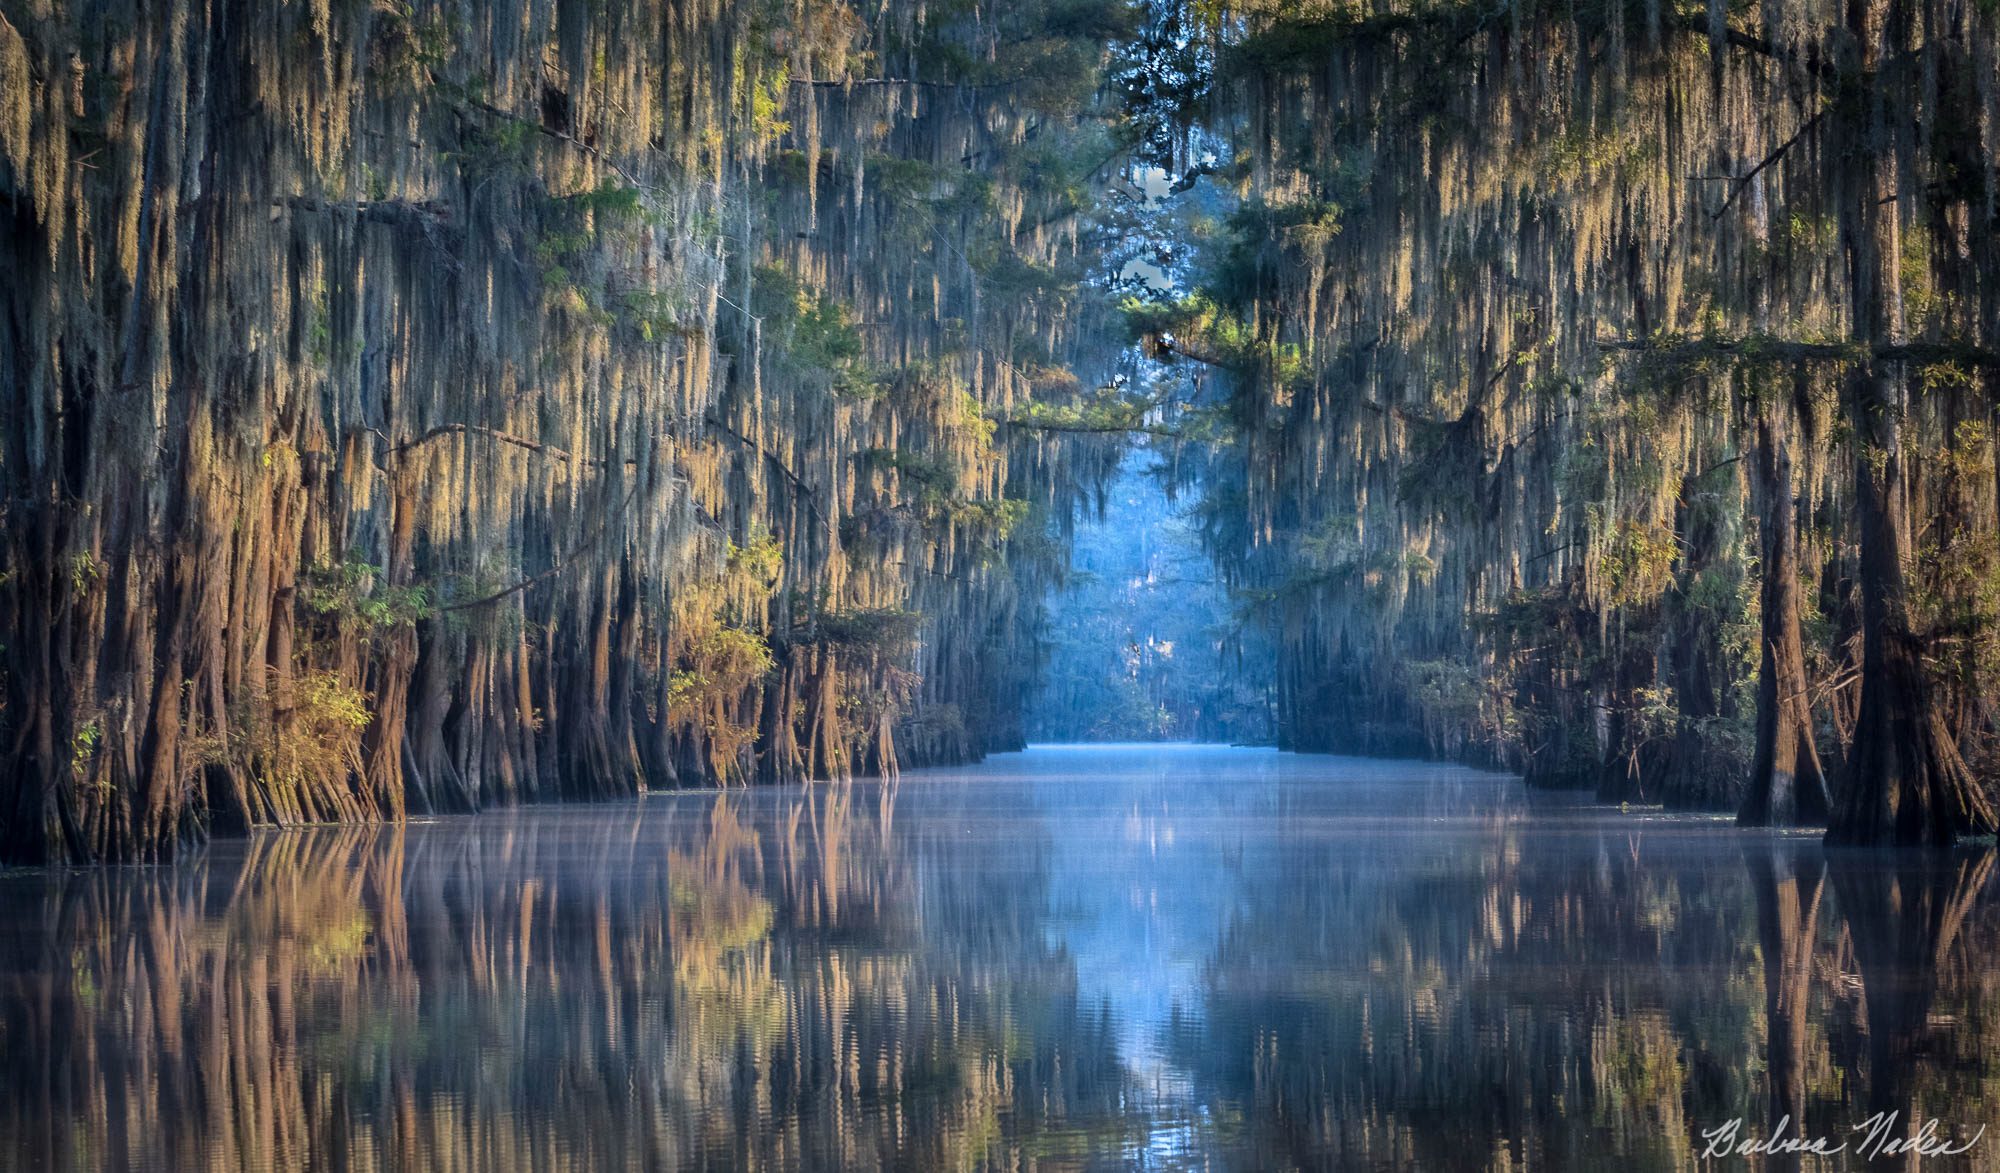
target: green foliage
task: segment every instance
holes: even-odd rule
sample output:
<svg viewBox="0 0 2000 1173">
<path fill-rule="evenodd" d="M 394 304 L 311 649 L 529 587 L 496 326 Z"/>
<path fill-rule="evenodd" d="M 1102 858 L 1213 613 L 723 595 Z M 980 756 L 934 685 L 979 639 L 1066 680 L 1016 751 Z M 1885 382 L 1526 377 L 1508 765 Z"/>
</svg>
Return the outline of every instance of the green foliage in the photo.
<svg viewBox="0 0 2000 1173">
<path fill-rule="evenodd" d="M 679 309 L 672 298 L 643 287 L 613 294 L 604 244 L 613 234 L 653 220 L 638 188 L 608 178 L 593 189 L 543 199 L 533 251 L 545 307 L 603 327 L 620 320 L 612 305 L 625 312 L 625 320 L 648 342 L 659 334 L 673 331 L 679 320 Z"/>
<path fill-rule="evenodd" d="M 719 627 L 707 633 L 688 650 L 693 666 L 673 672 L 669 684 L 669 720 L 689 724 L 709 715 L 717 699 L 734 699 L 747 684 L 764 677 L 775 665 L 768 644 L 758 633 L 730 627 Z M 720 731 L 719 725 L 711 719 L 706 729 L 712 736 Z"/>
<path fill-rule="evenodd" d="M 1032 301 L 1066 297 L 1074 290 L 1074 282 L 1049 265 L 1037 263 L 1002 245 L 995 244 L 981 249 L 972 256 L 972 264 L 983 280 L 983 286 L 988 294 L 1012 300 Z"/>
<path fill-rule="evenodd" d="M 446 157 L 457 164 L 467 181 L 475 183 L 502 178 L 518 179 L 533 173 L 534 155 L 540 135 L 536 125 L 523 119 L 505 118 L 488 118 L 482 121 L 469 122 L 459 149 L 445 153 Z"/>
<path fill-rule="evenodd" d="M 757 79 L 750 92 L 750 136 L 752 144 L 765 144 L 773 142 L 790 130 L 790 124 L 780 117 L 789 88 L 790 75 L 787 67 L 781 65 Z"/>
<path fill-rule="evenodd" d="M 783 569 L 783 545 L 779 538 L 760 527 L 753 529 L 743 545 L 730 544 L 727 557 L 727 573 L 744 589 L 768 592 L 778 581 Z"/>
<path fill-rule="evenodd" d="M 1113 434 L 1126 432 L 1157 431 L 1160 427 L 1149 422 L 1149 415 L 1161 406 L 1159 400 L 1108 390 L 1104 394 L 1081 402 L 1055 403 L 1038 400 L 1028 402 L 1010 415 L 994 418 L 996 423 L 1019 428 L 1088 434 Z"/>
<path fill-rule="evenodd" d="M 696 309 L 674 294 L 665 291 L 634 289 L 620 295 L 618 319 L 648 343 L 671 338 L 696 338 L 703 329 Z"/>
<path fill-rule="evenodd" d="M 1453 754 L 1475 737 L 1501 734 L 1489 710 L 1496 707 L 1484 676 L 1476 666 L 1455 658 L 1412 661 L 1404 666 L 1411 697 L 1421 713 L 1427 736 L 1435 752 Z"/>
<path fill-rule="evenodd" d="M 932 520 L 943 522 L 985 537 L 994 542 L 1004 542 L 1032 512 L 1032 504 L 1024 499 L 1010 498 L 984 501 L 939 498 L 926 501 L 927 511 Z"/>
<path fill-rule="evenodd" d="M 824 613 L 816 617 L 811 624 L 818 643 L 860 651 L 872 655 L 899 654 L 914 645 L 924 619 L 920 613 L 899 608 L 874 608 Z"/>
<path fill-rule="evenodd" d="M 589 222 L 600 231 L 649 215 L 641 190 L 620 180 L 606 177 L 596 188 L 553 198 L 549 201 L 551 211 L 557 213 L 557 218 L 573 223 Z"/>
<path fill-rule="evenodd" d="M 381 0 L 375 6 L 366 66 L 372 78 L 390 87 L 411 92 L 422 91 L 450 62 L 456 29 L 453 17 L 435 11 L 419 16 L 410 0 Z"/>
<path fill-rule="evenodd" d="M 758 735 L 745 703 L 748 695 L 775 667 L 775 657 L 761 629 L 764 622 L 761 605 L 776 587 L 783 573 L 783 544 L 767 531 L 753 530 L 742 544 L 729 543 L 721 564 L 712 575 L 688 585 L 675 597 L 670 627 L 673 639 L 668 658 L 666 721 L 676 729 L 701 732 L 716 781 L 726 781 L 735 776 L 743 752 Z"/>
<path fill-rule="evenodd" d="M 1990 427 L 1984 420 L 1965 420 L 1954 428 L 1950 443 L 1932 455 L 1932 467 L 1949 491 L 1941 517 L 1921 534 L 1909 574 L 1912 620 L 1926 637 L 1933 660 L 1944 676 L 1970 696 L 1987 692 L 1989 682 L 2000 678 L 2000 536 L 1978 524 L 1965 505 L 1979 495 L 1975 487 L 1992 476 L 1993 444 Z"/>
<path fill-rule="evenodd" d="M 368 694 L 346 683 L 336 671 L 317 669 L 301 672 L 266 695 L 254 693 L 232 707 L 229 737 L 204 743 L 211 761 L 247 771 L 283 803 L 305 792 L 327 793 L 361 770 L 361 735 L 372 719 Z"/>
<path fill-rule="evenodd" d="M 1169 338 L 1192 345 L 1224 364 L 1247 368 L 1254 364 L 1258 345 L 1245 320 L 1203 291 L 1169 302 L 1127 296 L 1118 306 L 1130 338 L 1142 343 Z"/>
<path fill-rule="evenodd" d="M 332 357 L 332 326 L 325 286 L 317 283 L 310 292 L 306 316 L 305 344 L 307 354 L 311 361 L 324 366 Z"/>
<path fill-rule="evenodd" d="M 835 391 L 869 389 L 862 368 L 863 340 L 851 309 L 836 299 L 812 293 L 785 269 L 763 265 L 755 271 L 752 292 L 752 311 L 763 320 L 765 351 L 785 369 L 822 378 Z"/>
<path fill-rule="evenodd" d="M 101 721 L 94 717 L 76 728 L 71 738 L 70 767 L 73 778 L 80 782 L 84 780 L 90 763 L 95 756 L 102 741 L 103 730 Z"/>
<path fill-rule="evenodd" d="M 437 612 L 431 590 L 422 586 L 392 586 L 383 581 L 383 569 L 353 557 L 341 562 L 314 565 L 302 576 L 297 597 L 309 614 L 329 620 L 344 630 L 354 630 L 370 635 L 413 626 Z"/>
<path fill-rule="evenodd" d="M 1542 140 L 1533 160 L 1537 181 L 1545 185 L 1568 185 L 1601 178 L 1608 174 L 1633 169 L 1646 162 L 1652 150 L 1651 140 L 1631 124 L 1621 124 L 1606 128 L 1574 126 Z"/>
<path fill-rule="evenodd" d="M 104 567 L 89 550 L 75 552 L 68 560 L 68 577 L 73 595 L 79 599 L 87 597 L 104 577 Z"/>
<path fill-rule="evenodd" d="M 968 391 L 961 390 L 947 399 L 938 421 L 948 428 L 966 434 L 978 448 L 985 449 L 991 446 L 997 430 L 997 422 L 987 416 L 980 401 Z"/>
<path fill-rule="evenodd" d="M 868 183 L 878 196 L 904 208 L 925 205 L 953 190 L 958 171 L 939 167 L 925 161 L 896 155 L 876 153 L 868 156 L 864 164 Z"/>
<path fill-rule="evenodd" d="M 1599 574 L 1605 585 L 1608 600 L 1615 606 L 1642 605 L 1656 599 L 1669 581 L 1679 549 L 1671 526 L 1627 519 L 1616 524 L 1606 542 L 1599 564 Z"/>
</svg>

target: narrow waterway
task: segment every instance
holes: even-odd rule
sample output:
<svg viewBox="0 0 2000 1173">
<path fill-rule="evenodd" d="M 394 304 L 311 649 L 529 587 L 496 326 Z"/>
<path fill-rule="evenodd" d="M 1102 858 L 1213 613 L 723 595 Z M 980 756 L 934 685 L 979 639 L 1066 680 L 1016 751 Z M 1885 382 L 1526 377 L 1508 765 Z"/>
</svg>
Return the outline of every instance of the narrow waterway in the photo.
<svg viewBox="0 0 2000 1173">
<path fill-rule="evenodd" d="M 1791 1131 L 1850 1145 L 1833 1166 L 1868 1166 L 1855 1126 L 1880 1109 L 1931 1119 L 1942 1144 L 2000 1114 L 1999 906 L 1987 856 L 1828 855 L 1815 839 L 1740 832 L 1726 821 L 1605 809 L 1524 791 L 1517 780 L 1450 767 L 1207 747 L 1046 748 L 884 783 L 662 794 L 624 805 L 534 808 L 390 828 L 347 828 L 220 841 L 180 868 L 7 873 L 0 881 L 0 1158 L 5 1167 L 784 1168 L 1682 1168 L 1696 1161 L 1704 1132 L 1741 1116 L 1748 1139 L 1790 1113 Z M 1996 1159 L 1998 1136 L 1937 1167 Z"/>
</svg>

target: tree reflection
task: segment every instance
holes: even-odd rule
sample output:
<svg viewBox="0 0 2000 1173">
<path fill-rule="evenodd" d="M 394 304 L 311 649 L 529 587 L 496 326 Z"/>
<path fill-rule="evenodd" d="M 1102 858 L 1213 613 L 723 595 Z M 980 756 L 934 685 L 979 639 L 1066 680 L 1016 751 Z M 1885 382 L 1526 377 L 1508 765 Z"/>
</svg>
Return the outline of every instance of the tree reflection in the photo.
<svg viewBox="0 0 2000 1173">
<path fill-rule="evenodd" d="M 1877 853 L 1836 852 L 1831 859 L 1832 882 L 1844 914 L 1865 999 L 1868 1052 L 1866 1115 L 1882 1119 L 1884 1142 L 1917 1136 L 1922 1122 L 1932 1117 L 1977 1128 L 1979 1119 L 1954 1118 L 1968 1101 L 1947 1090 L 1954 1072 L 1940 1049 L 1940 1037 L 1962 1027 L 1959 1014 L 1937 1015 L 1941 998 L 1960 999 L 1977 959 L 1991 950 L 1969 949 L 1965 929 L 1976 899 L 1992 875 L 1996 856 L 1990 848 L 1971 853 L 1898 855 L 1886 861 Z M 1856 1147 L 1883 1154 L 1882 1167 L 1918 1168 L 1919 1151 L 1898 1152 L 1864 1132 L 1856 1137 Z M 1940 1128 L 1940 1141 L 1952 1142 L 1955 1129 Z"/>
<path fill-rule="evenodd" d="M 655 798 L 637 806 L 548 810 L 412 826 L 259 836 L 178 868 L 0 875 L 0 1086 L 0 1167 L 1072 1168 L 1182 1161 L 1225 1168 L 1684 1168 L 1702 1162 L 1704 1131 L 1740 1116 L 1745 1136 L 1825 1135 L 1840 1143 L 1873 1112 L 1896 1112 L 1896 1139 L 1934 1118 L 1975 1129 L 1999 1100 L 2000 976 L 1981 963 L 2000 943 L 1992 854 L 1867 858 L 1687 821 L 1613 821 L 1559 805 L 1528 811 L 1463 773 L 1426 784 L 1313 785 L 1255 772 L 1191 791 L 1163 766 L 1103 777 L 1087 798 L 1060 782 L 997 794 L 989 786 L 862 784 Z M 1154 961 L 1178 967 L 1176 1005 L 1143 988 Z M 1757 1156 L 1735 1167 L 1853 1167 Z"/>
<path fill-rule="evenodd" d="M 1762 956 L 1765 995 L 1767 1110 L 1764 1117 L 1765 1135 L 1801 1137 L 1808 1133 L 1806 1052 L 1813 964 L 1818 948 L 1819 917 L 1826 867 L 1816 848 L 1785 850 L 1773 844 L 1758 844 L 1744 850 L 1756 906 L 1759 950 Z M 1773 1154 L 1772 1168 L 1800 1169 L 1802 1157 L 1796 1152 Z"/>
<path fill-rule="evenodd" d="M 1823 1135 L 1851 1153 L 1809 1168 L 1861 1163 L 1857 1127 L 1874 1112 L 1898 1112 L 1896 1136 L 1912 1136 L 1932 1116 L 1941 1142 L 1970 1136 L 1982 1120 L 1996 1047 L 1993 980 L 1969 961 L 1994 947 L 1994 928 L 1976 917 L 1993 856 L 1897 863 L 1836 859 L 1831 867 L 1839 917 L 1829 926 L 1821 912 L 1828 868 L 1817 842 L 1759 840 L 1734 873 L 1685 828 L 1596 837 L 1592 844 L 1522 843 L 1510 827 L 1469 836 L 1295 845 L 1277 867 L 1291 879 L 1242 911 L 1216 947 L 1203 1005 L 1177 1018 L 1172 1047 L 1220 1118 L 1241 1120 L 1247 1149 L 1297 1167 L 1496 1168 L 1518 1166 L 1681 1168 L 1698 1163 L 1706 1130 L 1741 1116 L 1744 1136 Z M 1756 1167 L 1800 1168 L 1798 1155 L 1754 1154 Z M 1835 944 L 1851 940 L 1851 967 Z"/>
<path fill-rule="evenodd" d="M 816 787 L 749 811 L 731 794 L 651 801 L 626 819 L 571 812 L 491 817 L 414 828 L 258 836 L 238 860 L 220 854 L 176 871 L 98 871 L 10 877 L 8 899 L 45 908 L 43 921 L 5 938 L 0 1115 L 0 1163 L 78 1167 L 371 1167 L 548 1169 L 614 1166 L 968 1166 L 1017 1163 L 1036 1121 L 1059 1118 L 1079 1147 L 1122 1146 L 1137 1133 L 1120 1115 L 1122 1076 L 1102 1014 L 1082 1007 L 1070 959 L 1043 943 L 1033 898 L 1011 896 L 1012 926 L 997 934 L 975 885 L 914 887 L 967 837 L 948 817 L 907 835 L 893 823 L 893 789 Z M 951 928 L 918 950 L 919 921 Z M 1035 1145 L 1066 1143 L 1044 1128 Z"/>
</svg>

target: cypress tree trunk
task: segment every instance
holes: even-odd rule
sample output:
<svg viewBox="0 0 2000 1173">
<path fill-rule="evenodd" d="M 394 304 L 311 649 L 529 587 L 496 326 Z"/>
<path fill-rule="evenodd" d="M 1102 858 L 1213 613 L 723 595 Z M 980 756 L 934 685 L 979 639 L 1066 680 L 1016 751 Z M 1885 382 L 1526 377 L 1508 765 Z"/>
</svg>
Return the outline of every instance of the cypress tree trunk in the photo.
<svg viewBox="0 0 2000 1173">
<path fill-rule="evenodd" d="M 1828 830 L 1830 844 L 1948 845 L 1961 834 L 1993 831 L 1995 818 L 1959 753 L 1927 675 L 1921 642 L 1912 627 L 1904 566 L 1910 555 L 1909 482 L 1903 445 L 1908 386 L 1900 364 L 1875 357 L 1882 345 L 1903 341 L 1900 288 L 1899 161 L 1889 147 L 1894 109 L 1878 68 L 1889 48 L 1903 48 L 1910 31 L 1885 0 L 1850 0 L 1848 24 L 1860 48 L 1859 70 L 1835 98 L 1835 142 L 1847 145 L 1847 154 L 1830 157 L 1846 259 L 1851 328 L 1866 356 L 1850 370 L 1844 391 L 1856 445 L 1855 507 L 1860 541 L 1863 653 L 1860 705 L 1849 772 Z"/>
<path fill-rule="evenodd" d="M 1726 697 L 1727 681 L 1713 624 L 1713 614 L 1686 601 L 1686 594 L 1717 559 L 1723 537 L 1701 496 L 1706 491 L 1700 482 L 1705 473 L 1691 471 L 1683 478 L 1676 510 L 1676 530 L 1681 550 L 1680 581 L 1685 584 L 1681 592 L 1669 596 L 1666 618 L 1668 670 L 1678 712 L 1659 797 L 1669 806 L 1713 806 L 1727 801 L 1727 789 L 1732 771 L 1716 768 L 1706 726 L 1724 713 L 1720 698 Z"/>
<path fill-rule="evenodd" d="M 1898 415 L 1903 408 L 1899 379 L 1871 364 L 1851 377 L 1856 430 L 1865 440 L 1856 473 L 1856 508 L 1860 530 L 1863 652 L 1860 703 L 1850 769 L 1829 827 L 1830 844 L 1950 845 L 1959 835 L 1992 832 L 1995 816 L 1959 752 L 1929 678 L 1919 637 L 1911 628 L 1904 565 L 1910 546 L 1907 506 L 1908 490 Z"/>
<path fill-rule="evenodd" d="M 1755 758 L 1738 819 L 1739 826 L 1816 825 L 1826 822 L 1831 803 L 1814 739 L 1801 636 L 1798 541 L 1786 406 L 1769 407 L 1758 421 L 1757 475 L 1763 500 L 1763 577 L 1761 603 L 1762 648 L 1757 701 Z"/>
</svg>

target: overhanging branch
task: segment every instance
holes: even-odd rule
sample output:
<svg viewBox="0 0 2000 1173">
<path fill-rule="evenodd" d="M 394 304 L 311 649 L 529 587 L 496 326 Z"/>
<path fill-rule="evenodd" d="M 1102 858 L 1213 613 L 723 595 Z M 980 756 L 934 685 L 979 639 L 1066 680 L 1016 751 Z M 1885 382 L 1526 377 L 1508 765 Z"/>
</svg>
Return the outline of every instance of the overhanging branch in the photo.
<svg viewBox="0 0 2000 1173">
<path fill-rule="evenodd" d="M 705 424 L 745 448 L 758 454 L 792 486 L 796 494 L 803 499 L 808 509 L 823 523 L 826 519 L 819 507 L 815 488 L 806 482 L 781 458 L 712 415 L 703 417 Z"/>
<path fill-rule="evenodd" d="M 398 455 L 448 435 L 477 435 L 566 462 L 573 462 L 600 468 L 609 466 L 607 461 L 587 459 L 579 461 L 567 450 L 486 426 L 466 423 L 448 423 L 434 426 L 419 436 L 390 448 L 389 454 Z M 628 458 L 621 463 L 628 466 L 636 466 L 637 460 Z"/>
<path fill-rule="evenodd" d="M 1991 371 L 2000 370 L 2000 353 L 1964 342 L 1917 342 L 1882 344 L 1871 347 L 1859 342 L 1811 343 L 1759 335 L 1729 338 L 1676 338 L 1646 339 L 1602 338 L 1596 343 L 1601 350 L 1637 353 L 1675 361 L 1691 361 L 1712 355 L 1783 362 L 1839 361 L 1854 362 L 1867 360 L 1912 362 L 1922 365 L 1957 365 Z"/>
<path fill-rule="evenodd" d="M 1780 159 L 1797 143 L 1825 118 L 1827 111 L 1823 109 L 1803 124 L 1785 143 L 1780 145 L 1744 175 L 1735 178 L 1729 191 L 1719 207 L 1709 216 L 1712 221 L 1720 219 L 1734 202 L 1757 176 Z"/>
</svg>

